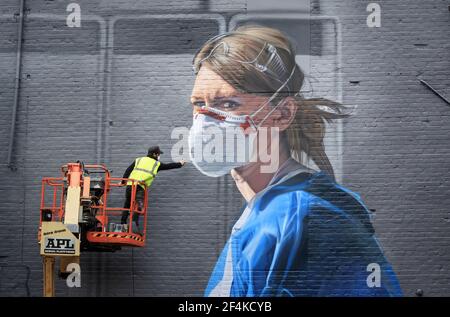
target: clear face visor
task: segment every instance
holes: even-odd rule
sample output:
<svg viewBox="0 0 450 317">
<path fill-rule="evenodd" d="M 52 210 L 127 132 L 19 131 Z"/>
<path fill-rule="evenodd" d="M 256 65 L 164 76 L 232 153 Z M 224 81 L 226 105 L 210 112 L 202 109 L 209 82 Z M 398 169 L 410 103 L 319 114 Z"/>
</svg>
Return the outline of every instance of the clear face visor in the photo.
<svg viewBox="0 0 450 317">
<path fill-rule="evenodd" d="M 234 33 L 232 32 L 218 35 L 207 41 L 202 47 L 211 43 L 218 42 L 210 51 L 209 54 L 196 63 L 195 60 L 200 50 L 194 55 L 193 68 L 194 73 L 197 74 L 203 62 L 217 54 L 221 54 L 231 60 L 243 64 L 253 66 L 257 71 L 265 73 L 273 79 L 283 84 L 282 78 L 287 75 L 288 70 L 279 53 L 277 47 L 269 43 L 265 42 L 261 50 L 253 59 L 245 60 L 239 59 L 232 56 L 230 47 L 228 43 L 224 41 L 219 41 Z M 264 52 L 266 52 L 267 60 L 263 63 L 262 58 Z M 218 49 L 222 47 L 222 51 L 219 53 Z"/>
</svg>

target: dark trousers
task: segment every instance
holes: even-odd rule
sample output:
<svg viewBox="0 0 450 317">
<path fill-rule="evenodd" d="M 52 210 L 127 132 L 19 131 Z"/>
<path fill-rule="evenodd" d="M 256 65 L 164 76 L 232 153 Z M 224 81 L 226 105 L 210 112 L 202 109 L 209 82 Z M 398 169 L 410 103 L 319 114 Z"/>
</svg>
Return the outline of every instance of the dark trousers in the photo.
<svg viewBox="0 0 450 317">
<path fill-rule="evenodd" d="M 136 186 L 136 202 L 138 205 L 138 209 L 142 211 L 144 204 L 144 200 L 145 194 L 144 189 L 140 186 Z M 124 207 L 125 208 L 129 209 L 131 204 L 131 202 L 132 186 L 126 186 L 126 191 Z M 125 225 L 128 221 L 129 211 L 125 209 L 122 213 L 121 223 Z M 133 215 L 133 221 L 138 225 L 139 214 L 135 213 Z"/>
</svg>

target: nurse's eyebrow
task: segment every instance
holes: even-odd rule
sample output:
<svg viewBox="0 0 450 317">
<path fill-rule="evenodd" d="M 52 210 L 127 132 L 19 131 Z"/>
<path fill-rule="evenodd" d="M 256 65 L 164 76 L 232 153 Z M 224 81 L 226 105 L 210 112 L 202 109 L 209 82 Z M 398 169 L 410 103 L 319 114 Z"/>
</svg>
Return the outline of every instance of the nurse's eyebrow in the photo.
<svg viewBox="0 0 450 317">
<path fill-rule="evenodd" d="M 231 99 L 239 98 L 239 96 L 235 94 L 227 94 L 223 95 L 215 97 L 214 98 L 212 101 L 212 103 L 216 103 L 224 100 Z M 203 97 L 193 96 L 191 98 L 191 102 L 193 103 L 199 101 L 204 101 L 204 99 Z"/>
<path fill-rule="evenodd" d="M 231 99 L 239 98 L 240 97 L 234 94 L 229 94 L 231 95 L 228 95 L 217 97 L 214 98 L 213 101 L 216 102 L 224 100 Z"/>
</svg>

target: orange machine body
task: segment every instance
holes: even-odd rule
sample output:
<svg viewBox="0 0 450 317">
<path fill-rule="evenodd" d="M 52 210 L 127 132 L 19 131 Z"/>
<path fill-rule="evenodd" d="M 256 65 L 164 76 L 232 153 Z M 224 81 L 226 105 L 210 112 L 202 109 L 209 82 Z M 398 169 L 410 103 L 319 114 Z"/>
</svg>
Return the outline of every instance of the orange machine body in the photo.
<svg viewBox="0 0 450 317">
<path fill-rule="evenodd" d="M 57 221 L 61 222 L 64 220 L 66 195 L 68 186 L 75 187 L 81 187 L 80 203 L 82 211 L 82 216 L 80 222 L 80 231 L 78 235 L 81 245 L 81 250 L 102 251 L 114 251 L 123 246 L 144 247 L 146 236 L 147 210 L 148 203 L 147 193 L 145 189 L 144 204 L 141 211 L 136 202 L 136 189 L 139 184 L 146 185 L 134 180 L 111 177 L 110 171 L 103 165 L 88 165 L 78 162 L 61 166 L 62 177 L 47 177 L 42 179 L 40 211 L 40 221 L 39 232 L 43 221 Z M 132 188 L 130 209 L 110 205 L 111 195 L 129 181 L 132 181 Z M 134 233 L 133 222 L 129 221 L 130 224 L 125 232 L 110 229 L 122 226 L 113 219 L 119 219 L 125 209 L 129 212 L 129 219 L 136 213 L 140 214 L 140 221 L 143 225 L 142 234 Z"/>
</svg>

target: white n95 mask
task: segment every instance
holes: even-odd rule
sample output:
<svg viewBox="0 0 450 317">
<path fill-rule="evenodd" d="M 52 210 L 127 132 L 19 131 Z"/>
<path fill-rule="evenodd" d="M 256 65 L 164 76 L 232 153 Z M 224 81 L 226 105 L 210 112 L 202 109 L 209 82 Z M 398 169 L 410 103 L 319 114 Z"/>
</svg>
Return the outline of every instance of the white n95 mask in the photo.
<svg viewBox="0 0 450 317">
<path fill-rule="evenodd" d="M 193 124 L 190 130 L 188 139 L 190 159 L 194 166 L 202 173 L 207 176 L 214 177 L 219 177 L 228 173 L 234 168 L 246 165 L 250 162 L 256 161 L 256 130 L 246 135 L 242 127 L 238 124 L 218 119 L 213 114 L 208 115 L 203 112 L 199 112 L 194 115 Z"/>
</svg>

